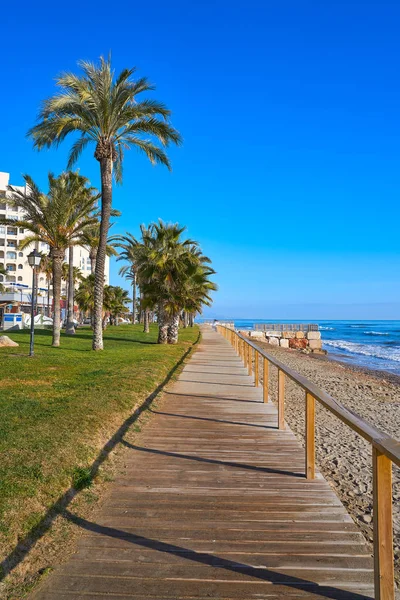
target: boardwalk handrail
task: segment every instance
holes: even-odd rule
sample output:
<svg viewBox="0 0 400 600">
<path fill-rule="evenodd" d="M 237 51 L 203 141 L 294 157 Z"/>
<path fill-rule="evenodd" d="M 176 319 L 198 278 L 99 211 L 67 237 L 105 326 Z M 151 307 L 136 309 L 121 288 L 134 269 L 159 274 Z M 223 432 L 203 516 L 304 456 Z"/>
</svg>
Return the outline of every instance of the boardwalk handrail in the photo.
<svg viewBox="0 0 400 600">
<path fill-rule="evenodd" d="M 291 331 L 301 331 L 306 332 L 319 330 L 319 325 L 314 323 L 254 323 L 254 329 L 258 331 L 275 331 L 280 332 Z"/>
<path fill-rule="evenodd" d="M 284 411 L 285 375 L 306 391 L 305 475 L 307 479 L 315 479 L 315 404 L 316 400 L 339 419 L 372 445 L 373 486 L 374 570 L 375 600 L 395 600 L 392 502 L 392 462 L 400 467 L 400 442 L 367 422 L 360 416 L 346 408 L 326 392 L 309 380 L 269 354 L 238 332 L 222 325 L 217 325 L 217 330 L 230 342 L 244 362 L 250 375 L 253 373 L 253 352 L 254 354 L 254 367 L 255 385 L 259 386 L 259 357 L 263 358 L 263 400 L 268 403 L 269 365 L 274 365 L 278 370 L 278 429 L 284 429 Z"/>
</svg>

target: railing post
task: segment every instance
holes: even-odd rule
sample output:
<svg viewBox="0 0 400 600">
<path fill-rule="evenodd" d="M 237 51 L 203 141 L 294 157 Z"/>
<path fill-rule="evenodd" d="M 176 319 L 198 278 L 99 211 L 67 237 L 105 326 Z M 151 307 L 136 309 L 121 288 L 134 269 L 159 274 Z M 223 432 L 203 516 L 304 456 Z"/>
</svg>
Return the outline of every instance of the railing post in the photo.
<svg viewBox="0 0 400 600">
<path fill-rule="evenodd" d="M 253 351 L 250 345 L 248 344 L 247 343 L 248 349 L 248 373 L 251 377 L 252 373 L 252 357 Z"/>
<path fill-rule="evenodd" d="M 268 402 L 268 394 L 269 374 L 269 363 L 268 359 L 264 357 L 263 362 L 263 400 L 264 402 Z"/>
<path fill-rule="evenodd" d="M 373 462 L 373 514 L 374 540 L 374 566 L 375 600 L 394 600 L 395 596 L 394 579 L 393 531 L 392 510 L 392 464 L 390 459 L 373 446 L 372 450 Z"/>
<path fill-rule="evenodd" d="M 306 416 L 305 420 L 306 428 L 306 440 L 305 463 L 305 471 L 307 479 L 315 479 L 315 398 L 310 394 L 306 392 Z"/>
<path fill-rule="evenodd" d="M 247 369 L 248 363 L 248 358 L 247 345 L 245 341 L 244 340 L 242 341 L 243 347 L 242 345 L 243 353 L 243 357 L 244 365 Z"/>
<path fill-rule="evenodd" d="M 258 351 L 255 351 L 255 370 L 254 368 L 255 376 L 255 387 L 258 387 L 259 385 L 259 358 Z"/>
<path fill-rule="evenodd" d="M 285 385 L 285 376 L 284 372 L 280 369 L 278 369 L 278 427 L 280 430 L 284 429 L 284 407 Z"/>
</svg>

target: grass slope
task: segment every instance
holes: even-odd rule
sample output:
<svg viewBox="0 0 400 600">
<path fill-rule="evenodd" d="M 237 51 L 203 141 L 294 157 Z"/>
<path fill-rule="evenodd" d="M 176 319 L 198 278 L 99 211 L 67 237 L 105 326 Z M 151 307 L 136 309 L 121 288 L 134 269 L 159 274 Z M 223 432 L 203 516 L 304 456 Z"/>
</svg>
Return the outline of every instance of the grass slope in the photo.
<svg viewBox="0 0 400 600">
<path fill-rule="evenodd" d="M 181 330 L 179 344 L 175 346 L 156 345 L 157 327 L 152 325 L 150 334 L 142 334 L 142 326 L 124 325 L 107 329 L 105 333 L 105 351 L 91 352 L 91 329 L 81 329 L 72 337 L 62 336 L 60 348 L 51 348 L 51 332 L 42 330 L 35 333 L 35 357 L 29 359 L 29 334 L 23 331 L 10 333 L 10 337 L 20 344 L 19 348 L 0 349 L 0 554 L 4 558 L 20 540 L 39 523 L 45 512 L 69 486 L 83 487 L 91 463 L 96 457 L 101 446 L 131 412 L 133 407 L 144 400 L 167 376 L 199 336 L 198 328 Z"/>
</svg>

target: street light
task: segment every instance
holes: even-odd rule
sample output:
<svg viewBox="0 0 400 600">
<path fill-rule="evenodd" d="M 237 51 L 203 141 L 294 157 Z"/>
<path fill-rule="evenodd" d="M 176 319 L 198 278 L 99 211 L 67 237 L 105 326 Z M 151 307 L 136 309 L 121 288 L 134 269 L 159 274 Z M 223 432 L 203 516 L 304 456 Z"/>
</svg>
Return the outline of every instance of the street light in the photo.
<svg viewBox="0 0 400 600">
<path fill-rule="evenodd" d="M 31 316 L 30 339 L 30 349 L 29 356 L 34 356 L 34 311 L 36 296 L 36 282 L 35 271 L 39 268 L 42 256 L 35 248 L 27 257 L 29 265 L 32 267 L 33 273 L 32 287 L 31 306 Z"/>
</svg>

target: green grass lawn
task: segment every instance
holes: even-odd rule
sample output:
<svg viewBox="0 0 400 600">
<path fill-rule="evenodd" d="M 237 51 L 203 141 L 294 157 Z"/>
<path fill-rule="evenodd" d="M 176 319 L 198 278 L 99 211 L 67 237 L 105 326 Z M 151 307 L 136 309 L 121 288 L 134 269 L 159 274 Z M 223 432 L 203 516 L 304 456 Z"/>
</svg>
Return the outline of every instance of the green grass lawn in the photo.
<svg viewBox="0 0 400 600">
<path fill-rule="evenodd" d="M 84 485 L 85 474 L 106 440 L 115 432 L 131 412 L 133 407 L 144 400 L 167 376 L 199 336 L 198 328 L 181 330 L 179 344 L 175 346 L 156 345 L 157 327 L 152 325 L 150 334 L 141 333 L 142 326 L 123 325 L 107 329 L 105 333 L 105 351 L 91 352 L 91 329 L 82 328 L 72 337 L 62 336 L 60 348 L 51 348 L 51 331 L 40 330 L 35 333 L 35 356 L 29 359 L 29 333 L 24 331 L 8 334 L 20 347 L 0 349 L 0 552 L 3 558 L 41 519 L 47 510 L 62 493 L 72 485 Z"/>
</svg>

